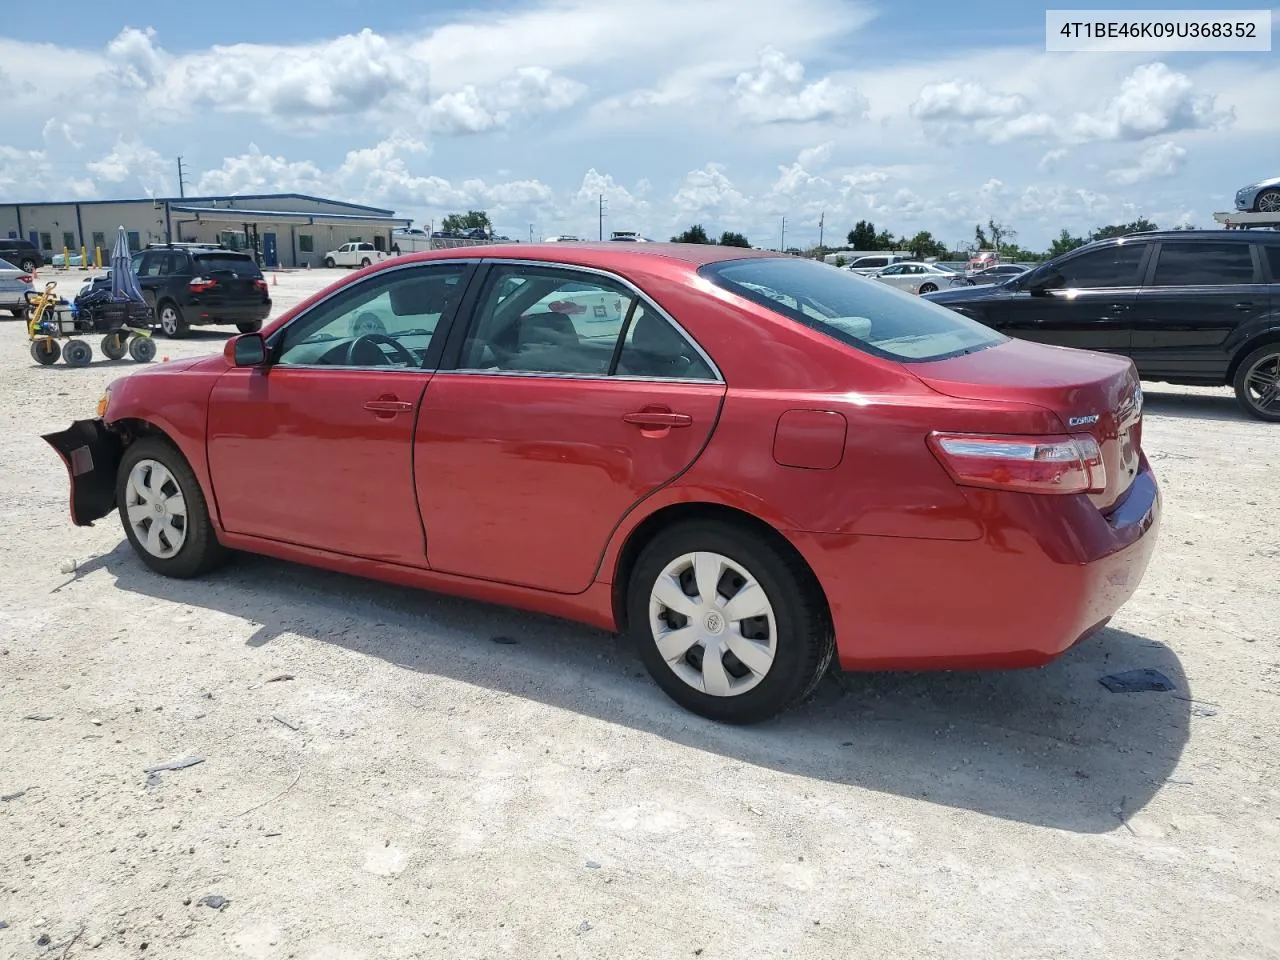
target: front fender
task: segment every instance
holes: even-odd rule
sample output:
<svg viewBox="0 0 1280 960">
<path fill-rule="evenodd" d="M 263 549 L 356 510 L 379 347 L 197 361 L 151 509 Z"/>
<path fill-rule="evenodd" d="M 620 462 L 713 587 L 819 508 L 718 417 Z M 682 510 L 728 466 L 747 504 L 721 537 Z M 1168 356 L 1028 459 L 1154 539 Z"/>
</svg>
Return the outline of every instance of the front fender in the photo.
<svg viewBox="0 0 1280 960">
<path fill-rule="evenodd" d="M 70 509 L 73 523 L 78 526 L 91 526 L 93 522 L 106 516 L 116 508 L 115 488 L 118 471 L 123 452 L 123 442 L 118 435 L 108 430 L 101 419 L 78 420 L 64 431 L 43 435 L 43 439 L 57 451 L 67 469 L 70 482 Z"/>
</svg>

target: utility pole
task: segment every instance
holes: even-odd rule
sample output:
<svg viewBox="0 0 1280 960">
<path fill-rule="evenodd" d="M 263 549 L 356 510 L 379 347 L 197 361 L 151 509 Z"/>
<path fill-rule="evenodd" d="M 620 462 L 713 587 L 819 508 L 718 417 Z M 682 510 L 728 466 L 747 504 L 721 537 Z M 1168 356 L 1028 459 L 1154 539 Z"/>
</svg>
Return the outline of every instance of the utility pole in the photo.
<svg viewBox="0 0 1280 960">
<path fill-rule="evenodd" d="M 780 252 L 786 253 L 785 236 L 787 217 L 783 216 L 781 219 L 781 239 Z"/>
<path fill-rule="evenodd" d="M 533 243 L 534 230 L 534 226 L 531 222 L 529 225 L 529 242 Z"/>
<path fill-rule="evenodd" d="M 603 241 L 603 211 L 605 199 L 603 193 L 599 195 L 598 235 L 598 240 Z"/>
<path fill-rule="evenodd" d="M 824 231 L 825 211 L 823 211 L 820 217 L 819 228 L 820 232 L 819 235 L 819 252 L 821 253 L 824 248 L 823 244 L 824 236 Z"/>
<path fill-rule="evenodd" d="M 185 180 L 183 164 L 183 158 L 180 154 L 177 158 L 178 174 L 178 181 L 180 198 L 185 198 Z"/>
</svg>

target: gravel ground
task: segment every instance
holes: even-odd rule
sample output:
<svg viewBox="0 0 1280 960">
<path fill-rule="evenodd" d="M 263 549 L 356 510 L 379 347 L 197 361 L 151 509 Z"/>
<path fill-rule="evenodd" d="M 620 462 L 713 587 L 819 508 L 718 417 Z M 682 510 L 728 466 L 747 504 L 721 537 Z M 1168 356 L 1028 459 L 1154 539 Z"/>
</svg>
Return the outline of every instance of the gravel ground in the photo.
<svg viewBox="0 0 1280 960">
<path fill-rule="evenodd" d="M 99 359 L 86 369 L 34 366 L 19 322 L 0 324 L 0 880 L 0 957 L 365 958 L 597 957 L 1280 958 L 1280 780 L 1278 776 L 1280 429 L 1244 419 L 1226 390 L 1181 390 L 1149 384 L 1146 445 L 1163 483 L 1167 516 L 1158 555 L 1140 592 L 1103 635 L 1042 670 L 1001 673 L 830 677 L 811 703 L 759 728 L 722 729 L 678 710 L 646 678 L 625 642 L 578 626 L 249 557 L 202 581 L 174 582 L 150 574 L 130 555 L 115 515 L 87 530 L 69 524 L 63 466 L 37 436 L 90 414 L 104 384 L 135 367 Z M 1097 682 L 1104 673 L 1154 667 L 1176 682 L 1174 693 L 1111 694 Z M 274 295 L 281 309 L 341 271 L 281 274 Z M 183 342 L 160 341 L 161 357 L 217 351 L 224 335 L 208 331 Z M 146 769 L 189 756 L 203 763 L 150 776 Z"/>
</svg>

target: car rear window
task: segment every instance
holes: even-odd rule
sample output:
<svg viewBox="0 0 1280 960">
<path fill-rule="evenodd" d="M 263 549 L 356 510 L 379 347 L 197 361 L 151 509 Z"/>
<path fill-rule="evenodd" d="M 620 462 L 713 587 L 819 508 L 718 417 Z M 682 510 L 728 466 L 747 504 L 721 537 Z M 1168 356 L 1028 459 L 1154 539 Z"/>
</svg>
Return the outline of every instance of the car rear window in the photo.
<svg viewBox="0 0 1280 960">
<path fill-rule="evenodd" d="M 261 276 L 261 272 L 253 259 L 247 256 L 223 253 L 195 254 L 196 269 L 201 272 L 228 271 L 242 277 L 256 277 Z"/>
<path fill-rule="evenodd" d="M 719 262 L 702 267 L 700 274 L 719 286 L 841 342 L 873 354 L 898 361 L 929 361 L 969 353 L 1005 342 L 1008 338 L 981 324 L 945 308 L 872 279 L 867 279 L 822 263 L 797 257 L 769 257 Z"/>
</svg>

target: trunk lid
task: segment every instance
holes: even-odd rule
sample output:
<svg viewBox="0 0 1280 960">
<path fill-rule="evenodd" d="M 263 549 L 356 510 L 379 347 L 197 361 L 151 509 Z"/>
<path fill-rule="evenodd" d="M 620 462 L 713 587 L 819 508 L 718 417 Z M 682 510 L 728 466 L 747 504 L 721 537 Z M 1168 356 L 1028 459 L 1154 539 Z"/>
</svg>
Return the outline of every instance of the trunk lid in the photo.
<svg viewBox="0 0 1280 960">
<path fill-rule="evenodd" d="M 907 364 L 907 368 L 935 392 L 960 399 L 1027 402 L 1055 413 L 1065 434 L 1089 433 L 1099 444 L 1106 470 L 1106 490 L 1089 497 L 1103 513 L 1109 513 L 1124 497 L 1139 469 L 1141 455 L 1142 389 L 1131 361 L 1127 358 L 1015 340 L 1006 343 L 970 354 L 937 361 Z"/>
</svg>

